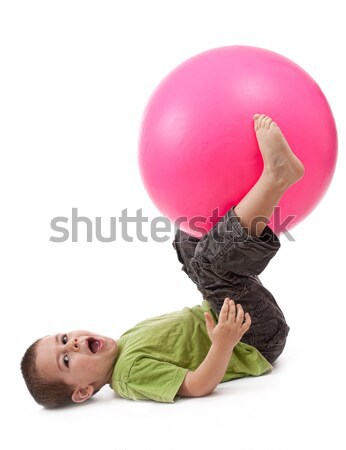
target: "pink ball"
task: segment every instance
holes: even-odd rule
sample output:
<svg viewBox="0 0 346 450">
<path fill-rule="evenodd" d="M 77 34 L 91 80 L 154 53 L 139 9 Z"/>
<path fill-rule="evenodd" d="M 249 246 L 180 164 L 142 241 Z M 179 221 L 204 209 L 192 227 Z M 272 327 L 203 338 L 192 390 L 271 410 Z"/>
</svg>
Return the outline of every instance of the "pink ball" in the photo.
<svg viewBox="0 0 346 450">
<path fill-rule="evenodd" d="M 168 218 L 189 234 L 200 237 L 209 230 L 232 205 L 236 205 L 256 182 L 262 173 L 263 161 L 256 139 L 253 124 L 253 113 L 266 114 L 278 123 L 292 149 L 305 166 L 305 177 L 286 191 L 279 204 L 280 219 L 274 214 L 269 225 L 278 233 L 299 223 L 315 208 L 325 193 L 330 183 L 335 169 L 337 154 L 337 135 L 335 123 L 330 107 L 322 91 L 313 79 L 300 67 L 290 60 L 274 52 L 254 47 L 242 46 L 227 46 L 206 51 L 187 60 L 166 76 L 153 93 L 144 111 L 139 142 L 139 166 L 144 185 L 157 208 Z"/>
</svg>

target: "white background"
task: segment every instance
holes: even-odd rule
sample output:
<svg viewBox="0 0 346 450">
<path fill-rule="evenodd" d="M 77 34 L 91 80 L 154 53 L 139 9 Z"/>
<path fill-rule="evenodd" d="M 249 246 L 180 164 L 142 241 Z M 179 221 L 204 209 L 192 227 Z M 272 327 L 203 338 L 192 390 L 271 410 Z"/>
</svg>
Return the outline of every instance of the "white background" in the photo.
<svg viewBox="0 0 346 450">
<path fill-rule="evenodd" d="M 341 416 L 345 402 L 344 290 L 345 156 L 345 85 L 346 73 L 343 43 L 346 37 L 342 2 L 338 1 L 168 1 L 5 1 L 0 2 L 0 120 L 1 246 L 1 376 L 2 448 L 69 449 L 165 449 L 210 448 L 246 450 L 275 450 L 313 448 L 344 448 L 344 420 Z M 260 278 L 277 299 L 291 328 L 287 346 L 271 375 L 223 383 L 209 397 L 179 400 L 173 405 L 117 399 L 107 386 L 87 405 L 46 412 L 30 398 L 19 372 L 20 358 L 29 344 L 40 336 L 82 327 L 116 338 L 140 320 L 200 303 L 201 295 L 181 270 L 170 242 L 125 242 L 119 237 L 114 243 L 84 242 L 50 243 L 50 220 L 56 216 L 70 217 L 74 206 L 81 215 L 104 218 L 105 227 L 110 216 L 119 217 L 123 208 L 132 216 L 141 207 L 150 220 L 161 214 L 153 205 L 142 184 L 137 163 L 137 143 L 142 111 L 155 86 L 178 64 L 199 52 L 225 45 L 252 45 L 279 52 L 304 68 L 319 83 L 333 110 L 339 134 L 339 157 L 334 179 L 326 195 L 310 216 L 292 231 L 295 243 L 281 237 L 282 249 Z"/>
</svg>

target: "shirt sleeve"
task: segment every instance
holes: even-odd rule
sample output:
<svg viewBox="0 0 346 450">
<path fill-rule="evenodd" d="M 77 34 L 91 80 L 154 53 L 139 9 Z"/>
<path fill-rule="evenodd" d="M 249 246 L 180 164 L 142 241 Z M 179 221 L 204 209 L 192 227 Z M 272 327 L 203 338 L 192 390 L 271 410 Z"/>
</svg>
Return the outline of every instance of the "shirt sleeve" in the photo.
<svg viewBox="0 0 346 450">
<path fill-rule="evenodd" d="M 127 382 L 127 394 L 129 398 L 136 400 L 154 400 L 160 402 L 174 403 L 178 391 L 189 369 L 180 367 L 174 364 L 146 357 L 140 357 L 136 359 L 131 368 Z"/>
</svg>

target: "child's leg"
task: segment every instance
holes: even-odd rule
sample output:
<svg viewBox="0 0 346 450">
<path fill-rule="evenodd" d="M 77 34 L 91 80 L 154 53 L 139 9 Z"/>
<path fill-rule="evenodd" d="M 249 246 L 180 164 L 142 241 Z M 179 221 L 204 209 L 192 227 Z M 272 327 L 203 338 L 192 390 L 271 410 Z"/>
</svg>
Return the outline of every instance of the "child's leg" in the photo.
<svg viewBox="0 0 346 450">
<path fill-rule="evenodd" d="M 264 115 L 255 114 L 254 119 L 254 125 L 259 146 L 263 157 L 264 165 L 263 173 L 257 182 L 244 198 L 243 198 L 233 210 L 241 224 L 251 236 L 260 236 L 269 220 L 273 212 L 275 207 L 287 189 L 304 175 L 304 166 L 291 150 L 285 138 L 280 129 L 272 119 Z"/>
<path fill-rule="evenodd" d="M 305 168 L 291 150 L 279 127 L 268 116 L 255 114 L 254 118 L 256 134 L 264 163 L 264 168 L 261 176 L 253 187 L 236 206 L 230 209 L 211 230 L 200 239 L 196 246 L 194 258 L 190 260 L 190 265 L 196 273 L 210 265 L 216 270 L 231 273 L 242 276 L 259 275 L 279 249 L 280 243 L 274 232 L 266 225 L 276 205 L 286 190 L 303 176 Z M 205 284 L 203 280 L 199 279 L 199 285 Z M 213 285 L 212 290 L 217 286 Z"/>
<path fill-rule="evenodd" d="M 252 322 L 250 330 L 243 336 L 242 341 L 255 346 L 272 364 L 284 348 L 289 329 L 284 316 L 271 293 L 262 285 L 257 277 L 264 269 L 281 245 L 275 233 L 266 225 L 283 193 L 303 176 L 304 167 L 291 150 L 277 125 L 269 117 L 255 115 L 255 131 L 264 162 L 263 172 L 257 183 L 237 205 L 229 210 L 213 228 L 197 242 L 194 256 L 190 261 L 189 268 L 203 297 L 208 300 L 214 312 L 218 315 L 226 297 L 232 298 L 243 306 L 244 310 L 250 314 Z"/>
</svg>

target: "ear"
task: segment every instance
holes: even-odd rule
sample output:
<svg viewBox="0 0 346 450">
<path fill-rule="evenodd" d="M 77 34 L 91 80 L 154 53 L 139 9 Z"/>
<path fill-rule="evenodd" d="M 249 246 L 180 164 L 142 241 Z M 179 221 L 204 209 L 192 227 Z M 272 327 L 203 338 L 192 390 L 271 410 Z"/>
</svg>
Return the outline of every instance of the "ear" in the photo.
<svg viewBox="0 0 346 450">
<path fill-rule="evenodd" d="M 76 388 L 73 392 L 71 397 L 73 402 L 80 403 L 85 401 L 91 397 L 93 395 L 94 391 L 94 387 L 91 385 L 87 385 L 86 387 Z"/>
</svg>

